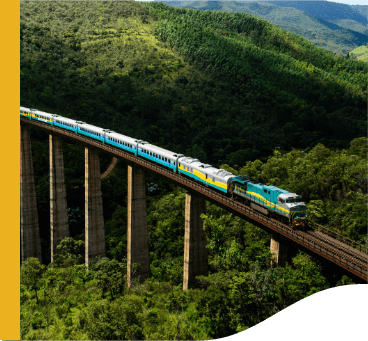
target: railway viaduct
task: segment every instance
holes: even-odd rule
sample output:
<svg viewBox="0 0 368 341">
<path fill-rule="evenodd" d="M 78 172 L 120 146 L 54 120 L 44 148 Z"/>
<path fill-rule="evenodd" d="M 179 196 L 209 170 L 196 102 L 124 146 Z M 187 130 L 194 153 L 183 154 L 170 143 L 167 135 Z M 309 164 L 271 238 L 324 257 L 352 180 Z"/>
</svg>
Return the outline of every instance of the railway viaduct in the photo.
<svg viewBox="0 0 368 341">
<path fill-rule="evenodd" d="M 67 138 L 85 146 L 85 263 L 87 267 L 96 257 L 105 255 L 105 239 L 102 203 L 99 152 L 103 152 L 122 160 L 128 164 L 128 183 L 127 268 L 128 286 L 132 286 L 132 263 L 141 263 L 140 272 L 133 275 L 142 281 L 150 276 L 146 203 L 145 182 L 145 171 L 151 172 L 187 190 L 185 205 L 185 235 L 183 289 L 196 286 L 195 276 L 208 274 L 208 264 L 205 233 L 200 215 L 205 212 L 205 199 L 269 232 L 272 236 L 270 246 L 276 260 L 276 266 L 284 266 L 287 254 L 287 245 L 293 244 L 309 254 L 335 264 L 346 271 L 352 277 L 361 282 L 367 282 L 367 247 L 359 244 L 319 225 L 315 225 L 310 231 L 297 231 L 276 220 L 263 215 L 249 207 L 192 180 L 154 163 L 131 154 L 122 150 L 87 137 L 41 122 L 20 117 L 20 125 L 21 167 L 20 171 L 21 221 L 21 263 L 29 257 L 35 257 L 42 261 L 32 160 L 30 133 L 30 127 L 45 130 L 49 135 L 50 197 L 51 260 L 53 260 L 58 243 L 64 238 L 69 236 L 68 213 L 67 209 L 62 148 L 62 138 Z"/>
</svg>

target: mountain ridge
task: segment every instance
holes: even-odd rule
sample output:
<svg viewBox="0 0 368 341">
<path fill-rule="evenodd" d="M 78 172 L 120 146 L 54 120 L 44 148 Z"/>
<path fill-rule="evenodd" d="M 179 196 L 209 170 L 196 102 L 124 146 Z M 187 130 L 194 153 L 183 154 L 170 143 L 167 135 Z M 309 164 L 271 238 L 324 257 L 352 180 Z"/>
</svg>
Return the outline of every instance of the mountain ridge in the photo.
<svg viewBox="0 0 368 341">
<path fill-rule="evenodd" d="M 176 7 L 193 8 L 193 9 L 248 13 L 261 17 L 282 28 L 290 32 L 300 35 L 321 47 L 333 52 L 344 54 L 353 49 L 366 44 L 368 41 L 368 35 L 348 28 L 346 22 L 342 27 L 326 19 L 336 18 L 336 16 L 327 17 L 324 13 L 326 10 L 322 11 L 322 17 L 312 14 L 309 5 L 309 13 L 293 7 L 286 7 L 280 6 L 286 4 L 291 5 L 295 2 L 267 1 L 226 1 L 162 1 L 166 4 Z M 355 9 L 351 9 L 349 16 L 357 19 L 362 18 L 361 13 Z M 338 20 L 346 20 L 362 30 L 364 26 L 358 22 L 350 19 L 340 19 Z M 321 1 L 313 1 L 313 3 L 321 4 Z M 302 5 L 297 7 L 304 8 Z"/>
</svg>

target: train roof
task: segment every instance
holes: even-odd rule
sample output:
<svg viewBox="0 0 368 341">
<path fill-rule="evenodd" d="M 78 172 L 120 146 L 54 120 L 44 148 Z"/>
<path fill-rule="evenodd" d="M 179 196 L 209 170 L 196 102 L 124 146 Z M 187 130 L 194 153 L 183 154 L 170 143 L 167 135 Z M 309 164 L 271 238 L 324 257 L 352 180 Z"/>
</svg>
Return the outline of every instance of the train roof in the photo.
<svg viewBox="0 0 368 341">
<path fill-rule="evenodd" d="M 107 136 L 114 138 L 120 141 L 132 144 L 137 143 L 138 140 L 134 138 L 128 136 L 122 135 L 124 134 L 117 133 L 113 131 L 106 131 Z"/>
<path fill-rule="evenodd" d="M 78 123 L 80 128 L 84 128 L 98 133 L 100 134 L 104 134 L 104 132 L 105 132 L 103 128 L 97 127 L 93 125 L 88 124 L 83 122 L 75 121 L 75 123 Z"/>
<path fill-rule="evenodd" d="M 20 106 L 20 110 L 24 112 L 32 113 L 40 115 L 48 118 L 52 118 L 54 116 L 58 116 L 56 115 L 55 115 L 41 111 L 37 109 L 32 108 L 28 108 Z"/>
<path fill-rule="evenodd" d="M 216 168 L 209 164 L 205 164 L 201 162 L 198 159 L 194 159 L 190 157 L 184 157 L 179 159 L 179 163 L 184 163 L 206 174 L 211 175 L 212 175 L 226 179 L 227 179 L 234 176 L 233 174 L 223 169 L 220 169 Z"/>
<path fill-rule="evenodd" d="M 168 158 L 175 159 L 178 157 L 184 156 L 183 154 L 179 154 L 162 148 L 151 144 L 147 142 L 143 141 L 142 140 L 139 144 L 139 147 L 145 149 L 149 151 Z"/>
<path fill-rule="evenodd" d="M 48 118 L 53 118 L 54 115 L 55 117 L 55 115 L 41 111 L 36 109 L 36 110 L 33 111 L 34 113 Z"/>
<path fill-rule="evenodd" d="M 263 184 L 258 180 L 251 177 L 247 176 L 240 175 L 233 178 L 233 180 L 239 182 L 243 184 L 248 183 L 260 189 L 266 189 L 271 190 L 275 192 L 280 193 L 279 195 L 283 198 L 286 198 L 292 196 L 292 197 L 296 196 L 296 194 L 288 195 L 291 194 L 290 192 L 282 189 L 275 186 L 268 186 Z"/>
<path fill-rule="evenodd" d="M 28 108 L 20 106 L 20 111 L 26 112 L 30 113 L 31 112 L 30 108 Z"/>
<path fill-rule="evenodd" d="M 297 197 L 301 198 L 301 196 L 297 194 L 285 191 L 284 191 L 285 193 L 280 194 L 279 197 L 283 199 L 289 198 L 293 198 Z"/>
<path fill-rule="evenodd" d="M 64 122 L 71 124 L 76 125 L 77 121 L 73 119 L 68 118 L 61 116 L 57 115 L 57 116 L 53 118 L 59 121 Z"/>
</svg>

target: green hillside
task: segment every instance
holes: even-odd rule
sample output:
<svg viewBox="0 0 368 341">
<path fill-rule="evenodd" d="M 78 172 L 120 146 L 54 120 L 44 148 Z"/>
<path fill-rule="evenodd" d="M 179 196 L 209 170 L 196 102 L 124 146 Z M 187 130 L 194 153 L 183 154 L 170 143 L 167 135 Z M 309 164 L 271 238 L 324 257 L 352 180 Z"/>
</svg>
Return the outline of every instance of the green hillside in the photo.
<svg viewBox="0 0 368 341">
<path fill-rule="evenodd" d="M 149 142 L 240 174 L 257 177 L 265 184 L 278 186 L 302 195 L 307 205 L 309 219 L 367 246 L 367 156 L 366 151 L 367 63 L 329 52 L 300 37 L 251 14 L 203 11 L 170 7 L 160 3 L 71 1 L 67 2 L 21 1 L 20 34 L 21 105 L 77 119 Z M 229 336 L 253 326 L 309 295 L 331 287 L 356 282 L 330 263 L 317 260 L 290 245 L 286 267 L 271 268 L 270 234 L 208 202 L 203 218 L 209 256 L 209 275 L 199 278 L 201 287 L 182 292 L 186 191 L 146 173 L 147 211 L 151 278 L 144 283 L 127 289 L 127 166 L 120 159 L 114 169 L 101 181 L 105 232 L 106 257 L 87 270 L 84 266 L 84 176 L 84 147 L 67 141 L 63 143 L 64 164 L 71 239 L 63 241 L 55 261 L 50 264 L 50 204 L 48 150 L 48 134 L 38 130 L 31 130 L 33 158 L 43 263 L 31 259 L 21 266 L 20 311 L 21 340 L 109 340 L 122 339 L 173 340 L 207 340 Z M 111 158 L 101 153 L 101 171 L 106 170 Z"/>
<path fill-rule="evenodd" d="M 332 23 L 344 28 L 357 32 L 359 32 L 365 35 L 368 35 L 368 30 L 366 25 L 359 23 L 353 20 L 347 19 L 342 19 L 338 20 L 334 20 L 330 21 Z"/>
<path fill-rule="evenodd" d="M 355 56 L 356 56 L 357 59 L 366 62 L 368 62 L 368 47 L 366 46 L 361 46 L 351 51 L 351 54 Z"/>
<path fill-rule="evenodd" d="M 346 20 L 328 21 L 321 18 L 313 11 L 314 15 L 310 13 L 301 10 L 300 4 L 305 3 L 306 9 L 312 10 L 307 2 L 300 1 L 296 2 L 290 2 L 290 7 L 279 7 L 288 3 L 284 2 L 276 1 L 265 2 L 263 1 L 257 2 L 211 1 L 170 1 L 165 3 L 178 7 L 190 8 L 204 10 L 225 11 L 230 12 L 249 13 L 263 18 L 291 33 L 297 34 L 301 36 L 320 47 L 332 52 L 344 54 L 353 49 L 368 42 L 368 37 L 365 30 L 362 33 L 363 24 L 350 19 Z M 328 11 L 324 11 L 323 17 L 326 17 Z M 336 23 L 341 22 L 341 27 Z M 328 7 L 330 4 L 322 4 Z M 359 13 L 358 18 L 362 17 Z M 292 8 L 295 6 L 299 8 Z"/>
</svg>

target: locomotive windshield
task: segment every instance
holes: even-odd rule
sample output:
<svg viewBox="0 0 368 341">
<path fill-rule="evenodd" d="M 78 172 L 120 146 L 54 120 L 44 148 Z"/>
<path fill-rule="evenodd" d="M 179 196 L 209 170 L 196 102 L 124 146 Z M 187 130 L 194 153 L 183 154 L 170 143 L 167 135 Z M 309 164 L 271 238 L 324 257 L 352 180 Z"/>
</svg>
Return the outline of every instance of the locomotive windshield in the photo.
<svg viewBox="0 0 368 341">
<path fill-rule="evenodd" d="M 299 196 L 300 197 L 288 198 L 286 199 L 286 203 L 295 203 L 302 202 L 302 198 Z"/>
</svg>

